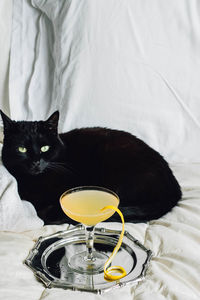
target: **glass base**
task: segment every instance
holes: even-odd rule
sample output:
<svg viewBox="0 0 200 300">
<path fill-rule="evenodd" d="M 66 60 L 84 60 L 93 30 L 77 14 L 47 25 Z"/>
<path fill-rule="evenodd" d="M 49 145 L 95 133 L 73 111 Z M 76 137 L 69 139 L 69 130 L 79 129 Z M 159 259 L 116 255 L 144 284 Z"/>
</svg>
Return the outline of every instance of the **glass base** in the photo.
<svg viewBox="0 0 200 300">
<path fill-rule="evenodd" d="M 79 253 L 72 256 L 69 261 L 69 267 L 74 271 L 83 274 L 98 274 L 102 272 L 103 272 L 104 266 L 105 263 L 108 258 L 108 257 L 106 254 L 95 251 L 92 252 L 93 256 L 93 259 L 88 259 L 87 256 L 87 252 L 85 251 L 80 253 Z"/>
</svg>

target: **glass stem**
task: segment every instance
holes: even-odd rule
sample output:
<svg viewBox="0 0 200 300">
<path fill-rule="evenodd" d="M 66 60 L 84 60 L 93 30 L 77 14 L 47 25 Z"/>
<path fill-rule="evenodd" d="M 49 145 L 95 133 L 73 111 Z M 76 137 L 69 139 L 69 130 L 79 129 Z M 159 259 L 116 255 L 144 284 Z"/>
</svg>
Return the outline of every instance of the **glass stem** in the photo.
<svg viewBox="0 0 200 300">
<path fill-rule="evenodd" d="M 86 240 L 86 250 L 87 254 L 86 255 L 85 260 L 93 262 L 96 259 L 93 257 L 93 253 L 94 237 L 94 230 L 95 226 L 85 226 Z"/>
</svg>

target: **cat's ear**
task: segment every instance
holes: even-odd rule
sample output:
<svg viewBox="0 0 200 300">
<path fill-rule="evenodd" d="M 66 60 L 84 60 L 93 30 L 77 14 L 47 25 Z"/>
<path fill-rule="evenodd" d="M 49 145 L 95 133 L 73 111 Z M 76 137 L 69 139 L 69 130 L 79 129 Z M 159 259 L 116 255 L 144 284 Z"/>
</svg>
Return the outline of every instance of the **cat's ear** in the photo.
<svg viewBox="0 0 200 300">
<path fill-rule="evenodd" d="M 4 113 L 3 112 L 1 109 L 0 112 L 2 119 L 4 127 L 4 132 L 12 127 L 13 121 Z"/>
<path fill-rule="evenodd" d="M 58 123 L 59 119 L 59 111 L 55 111 L 45 122 L 47 126 L 48 129 L 53 132 L 57 132 Z"/>
</svg>

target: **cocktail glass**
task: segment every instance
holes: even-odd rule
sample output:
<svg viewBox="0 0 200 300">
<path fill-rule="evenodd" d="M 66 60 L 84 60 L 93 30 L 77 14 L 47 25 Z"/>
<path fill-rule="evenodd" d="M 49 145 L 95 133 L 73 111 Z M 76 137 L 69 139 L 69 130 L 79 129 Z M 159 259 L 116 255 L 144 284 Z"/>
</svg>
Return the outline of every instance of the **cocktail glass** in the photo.
<svg viewBox="0 0 200 300">
<path fill-rule="evenodd" d="M 78 273 L 95 274 L 101 273 L 103 271 L 105 262 L 108 258 L 106 254 L 93 250 L 94 240 L 94 229 L 96 224 L 100 222 L 104 221 L 111 217 L 115 212 L 115 211 L 111 209 L 107 209 L 102 212 L 101 209 L 107 206 L 113 206 L 117 208 L 119 204 L 119 197 L 112 191 L 108 189 L 102 187 L 90 186 L 84 186 L 82 187 L 77 187 L 69 190 L 62 194 L 60 198 L 60 202 L 62 209 L 67 216 L 76 221 L 83 224 L 85 226 L 86 242 L 86 251 L 81 252 L 74 255 L 70 258 L 69 263 L 70 268 Z"/>
</svg>

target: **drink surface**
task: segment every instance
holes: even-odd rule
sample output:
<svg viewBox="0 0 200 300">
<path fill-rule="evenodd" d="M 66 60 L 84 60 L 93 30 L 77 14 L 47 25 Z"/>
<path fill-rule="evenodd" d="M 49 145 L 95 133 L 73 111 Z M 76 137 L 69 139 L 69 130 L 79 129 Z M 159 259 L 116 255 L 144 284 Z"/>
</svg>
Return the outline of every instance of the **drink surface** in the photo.
<svg viewBox="0 0 200 300">
<path fill-rule="evenodd" d="M 116 212 L 113 210 L 109 209 L 103 212 L 100 210 L 106 206 L 111 205 L 118 208 L 119 202 L 118 197 L 113 194 L 106 192 L 98 190 L 82 190 L 70 193 L 63 196 L 60 201 L 61 202 L 61 206 L 66 215 L 72 219 L 83 224 L 91 226 L 95 225 L 98 223 L 106 220 Z"/>
</svg>

